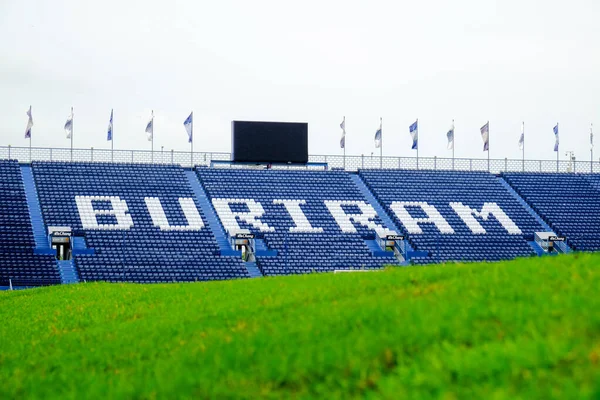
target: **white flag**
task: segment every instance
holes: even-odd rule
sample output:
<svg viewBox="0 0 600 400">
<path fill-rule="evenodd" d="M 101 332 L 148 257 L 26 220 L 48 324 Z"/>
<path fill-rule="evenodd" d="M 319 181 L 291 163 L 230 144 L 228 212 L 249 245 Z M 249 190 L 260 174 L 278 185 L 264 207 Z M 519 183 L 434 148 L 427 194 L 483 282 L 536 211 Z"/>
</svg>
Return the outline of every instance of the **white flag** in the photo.
<svg viewBox="0 0 600 400">
<path fill-rule="evenodd" d="M 488 151 L 489 153 L 489 120 L 485 125 L 480 128 L 482 139 L 484 143 L 483 152 Z"/>
<path fill-rule="evenodd" d="M 112 141 L 113 139 L 113 111 L 111 108 L 111 113 L 108 127 L 107 134 L 107 141 Z"/>
<path fill-rule="evenodd" d="M 153 137 L 153 123 L 154 115 L 152 110 L 151 118 L 147 124 L 145 131 L 146 132 L 148 141 L 152 141 Z"/>
<path fill-rule="evenodd" d="M 25 138 L 31 138 L 31 133 L 33 124 L 32 115 L 32 110 L 30 105 L 28 112 L 27 110 L 27 113 L 28 117 L 29 117 L 27 125 L 25 134 Z"/>
<path fill-rule="evenodd" d="M 412 149 L 417 149 L 418 151 L 418 118 L 414 123 L 409 126 L 409 132 L 413 141 L 411 148 Z"/>
<path fill-rule="evenodd" d="M 447 141 L 448 139 L 447 148 L 449 150 L 454 149 L 454 133 L 455 129 L 454 125 L 454 121 L 453 119 L 452 125 L 450 129 L 447 133 Z"/>
<path fill-rule="evenodd" d="M 524 142 L 524 121 L 522 124 L 522 128 L 521 135 L 519 141 L 519 150 L 523 150 Z"/>
<path fill-rule="evenodd" d="M 380 128 L 376 131 L 374 139 L 376 148 L 380 148 L 382 143 L 382 119 L 380 119 Z"/>
<path fill-rule="evenodd" d="M 73 115 L 74 117 L 73 110 L 73 106 L 71 109 L 71 112 L 67 119 L 67 120 L 64 126 L 64 129 L 66 133 L 66 138 L 69 139 L 72 137 L 73 131 Z"/>
<path fill-rule="evenodd" d="M 345 127 L 345 115 L 340 125 L 340 127 L 342 130 L 342 135 L 340 141 L 340 146 L 341 148 L 345 148 L 345 138 L 346 134 Z"/>
<path fill-rule="evenodd" d="M 186 119 L 183 124 L 185 128 L 188 135 L 188 143 L 192 143 L 193 139 L 193 112 L 191 112 L 191 113 Z"/>
</svg>

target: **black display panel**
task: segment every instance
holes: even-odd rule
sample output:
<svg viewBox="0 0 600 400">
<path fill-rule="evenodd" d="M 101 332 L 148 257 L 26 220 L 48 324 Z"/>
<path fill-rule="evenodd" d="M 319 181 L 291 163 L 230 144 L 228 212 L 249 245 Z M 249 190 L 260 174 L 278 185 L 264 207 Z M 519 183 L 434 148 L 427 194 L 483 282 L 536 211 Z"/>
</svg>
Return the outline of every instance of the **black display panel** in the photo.
<svg viewBox="0 0 600 400">
<path fill-rule="evenodd" d="M 232 150 L 234 162 L 281 163 L 308 163 L 308 123 L 270 122 L 232 121 Z"/>
</svg>

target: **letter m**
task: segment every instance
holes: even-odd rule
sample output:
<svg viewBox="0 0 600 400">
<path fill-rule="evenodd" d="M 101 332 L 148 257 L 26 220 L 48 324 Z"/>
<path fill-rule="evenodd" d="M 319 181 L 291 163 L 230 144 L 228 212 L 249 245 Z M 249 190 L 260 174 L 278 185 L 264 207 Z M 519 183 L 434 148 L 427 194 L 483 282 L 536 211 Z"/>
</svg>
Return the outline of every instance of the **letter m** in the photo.
<svg viewBox="0 0 600 400">
<path fill-rule="evenodd" d="M 492 216 L 504 227 L 509 234 L 516 235 L 522 234 L 522 231 L 518 227 L 498 205 L 497 203 L 485 203 L 480 211 L 477 210 L 465 205 L 460 202 L 451 202 L 450 205 L 456 213 L 458 215 L 474 234 L 486 234 L 486 230 L 480 224 L 475 217 L 479 218 L 486 221 Z"/>
</svg>

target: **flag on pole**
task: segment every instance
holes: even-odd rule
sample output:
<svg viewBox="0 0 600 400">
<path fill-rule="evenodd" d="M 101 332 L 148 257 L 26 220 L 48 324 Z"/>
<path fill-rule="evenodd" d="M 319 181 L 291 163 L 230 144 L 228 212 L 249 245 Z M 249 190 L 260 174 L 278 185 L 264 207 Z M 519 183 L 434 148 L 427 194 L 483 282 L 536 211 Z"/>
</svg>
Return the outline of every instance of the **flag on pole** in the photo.
<svg viewBox="0 0 600 400">
<path fill-rule="evenodd" d="M 107 141 L 112 141 L 113 135 L 113 110 L 111 109 L 110 121 L 109 122 L 107 134 Z"/>
<path fill-rule="evenodd" d="M 344 115 L 343 120 L 340 124 L 340 128 L 342 129 L 342 135 L 340 141 L 340 146 L 343 150 L 345 147 L 345 138 L 346 134 L 345 127 L 345 117 Z"/>
<path fill-rule="evenodd" d="M 418 118 L 414 123 L 409 126 L 409 132 L 411 136 L 413 141 L 411 149 L 418 149 Z"/>
<path fill-rule="evenodd" d="M 557 152 L 558 152 L 559 146 L 559 131 L 558 122 L 555 127 L 554 126 L 553 131 L 555 135 L 555 142 L 554 151 Z"/>
<path fill-rule="evenodd" d="M 25 133 L 25 138 L 31 138 L 31 133 L 33 124 L 32 115 L 32 109 L 30 105 L 28 112 L 27 110 L 27 116 L 29 117 Z"/>
<path fill-rule="evenodd" d="M 183 124 L 187 132 L 188 136 L 188 143 L 192 143 L 193 137 L 193 110 L 188 117 L 186 119 Z"/>
<path fill-rule="evenodd" d="M 382 137 L 382 122 L 380 119 L 380 126 L 378 130 L 376 131 L 374 141 L 375 139 L 375 146 L 376 148 L 380 148 L 381 147 Z"/>
<path fill-rule="evenodd" d="M 485 125 L 480 128 L 481 133 L 484 144 L 483 151 L 489 151 L 489 120 Z"/>
<path fill-rule="evenodd" d="M 593 124 L 591 124 L 590 127 L 590 145 L 592 150 L 594 146 L 593 137 L 594 139 L 593 130 Z"/>
<path fill-rule="evenodd" d="M 455 129 L 454 124 L 454 120 L 450 129 L 447 133 L 447 141 L 448 139 L 447 149 L 452 150 L 450 149 L 454 149 L 454 131 Z"/>
<path fill-rule="evenodd" d="M 523 150 L 524 142 L 524 122 L 522 122 L 522 128 L 520 138 L 518 143 L 519 145 L 519 150 Z"/>
<path fill-rule="evenodd" d="M 153 137 L 153 123 L 154 115 L 152 110 L 151 118 L 147 124 L 145 131 L 146 132 L 148 141 L 152 141 Z"/>
<path fill-rule="evenodd" d="M 64 129 L 66 133 L 66 137 L 67 139 L 71 138 L 73 131 L 73 115 L 74 117 L 73 111 L 73 107 L 71 107 L 71 112 L 67 119 L 67 120 L 64 126 Z"/>
</svg>

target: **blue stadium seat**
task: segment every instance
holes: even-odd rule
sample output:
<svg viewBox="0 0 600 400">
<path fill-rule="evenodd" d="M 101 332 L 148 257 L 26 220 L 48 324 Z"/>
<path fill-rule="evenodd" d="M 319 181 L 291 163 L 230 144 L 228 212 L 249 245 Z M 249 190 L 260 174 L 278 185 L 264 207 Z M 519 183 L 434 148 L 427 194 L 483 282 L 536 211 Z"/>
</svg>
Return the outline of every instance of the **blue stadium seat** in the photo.
<svg viewBox="0 0 600 400">
<path fill-rule="evenodd" d="M 333 171 L 225 169 L 198 168 L 197 173 L 210 198 L 215 199 L 247 199 L 260 203 L 264 210 L 264 215 L 259 219 L 272 230 L 261 230 L 236 217 L 236 221 L 240 227 L 263 237 L 269 249 L 277 251 L 277 256 L 269 257 L 258 257 L 257 264 L 264 275 L 283 275 L 330 271 L 338 269 L 375 269 L 398 262 L 394 257 L 374 257 L 365 243 L 365 238 L 374 237 L 374 232 L 361 224 L 353 223 L 357 233 L 343 233 L 325 204 L 325 200 L 366 201 L 351 179 L 349 173 Z M 322 232 L 289 232 L 295 225 L 292 218 L 283 204 L 274 204 L 274 200 L 287 200 L 305 200 L 301 207 L 302 211 L 313 228 L 322 228 Z M 247 212 L 247 205 L 232 203 L 228 206 L 234 211 Z M 342 206 L 346 212 L 357 211 L 351 206 Z M 374 221 L 382 226 L 382 221 L 377 217 Z"/>
<path fill-rule="evenodd" d="M 11 281 L 14 286 L 32 286 L 57 284 L 61 282 L 57 266 L 53 256 L 33 254 L 35 245 L 21 172 L 17 161 L 0 160 L 0 231 L 3 235 L 0 239 L 0 286 L 7 286 Z"/>
<path fill-rule="evenodd" d="M 362 170 L 358 173 L 403 231 L 415 249 L 429 252 L 431 256 L 423 259 L 416 259 L 415 263 L 427 263 L 439 261 L 493 261 L 533 255 L 533 250 L 526 238 L 543 229 L 533 216 L 517 201 L 499 181 L 497 177 L 486 172 L 391 170 Z M 495 203 L 520 230 L 520 234 L 510 234 L 497 218 L 477 218 L 483 233 L 474 233 L 452 207 L 450 203 L 460 203 L 472 209 L 481 210 L 485 203 Z M 450 227 L 447 232 L 443 232 L 434 224 L 418 224 L 423 233 L 411 233 L 394 212 L 391 205 L 395 202 L 404 202 L 408 214 L 414 218 L 425 218 L 424 210 L 417 204 L 424 202 L 434 207 Z"/>
<path fill-rule="evenodd" d="M 85 236 L 87 247 L 95 249 L 94 255 L 77 255 L 74 260 L 82 281 L 101 281 L 162 282 L 228 279 L 248 277 L 248 272 L 239 257 L 221 256 L 214 236 L 206 225 L 206 221 L 195 198 L 194 202 L 205 228 L 197 230 L 164 230 L 155 225 L 149 213 L 145 198 L 154 197 L 159 199 L 170 225 L 185 226 L 187 222 L 178 198 L 194 198 L 192 190 L 181 166 L 96 163 L 34 162 L 33 169 L 44 219 L 47 226 L 69 226 Z M 113 226 L 118 222 L 114 215 L 81 216 L 75 196 L 87 199 L 91 196 L 102 199 L 91 201 L 95 210 L 112 210 L 112 204 L 105 198 L 118 197 L 126 202 L 133 226 L 128 229 L 118 229 Z M 85 229 L 80 218 L 88 218 L 104 225 L 103 229 Z"/>
<path fill-rule="evenodd" d="M 565 236 L 569 245 L 575 250 L 584 251 L 595 251 L 600 250 L 600 174 L 545 173 L 506 173 L 502 176 L 514 189 L 544 220 L 557 234 Z"/>
<path fill-rule="evenodd" d="M 75 255 L 75 266 L 82 281 L 172 282 L 246 278 L 250 276 L 247 266 L 231 250 L 221 231 L 248 230 L 257 236 L 257 268 L 265 275 L 285 275 L 345 269 L 376 269 L 399 262 L 393 256 L 377 251 L 373 241 L 379 228 L 392 230 L 406 236 L 412 248 L 427 256 L 411 260 L 418 265 L 444 261 L 496 261 L 535 254 L 531 244 L 533 233 L 546 230 L 533 213 L 531 208 L 558 234 L 566 236 L 571 247 L 577 250 L 600 250 L 600 175 L 505 173 L 500 177 L 484 172 L 405 170 L 360 170 L 358 176 L 341 171 L 280 170 L 197 168 L 193 171 L 172 165 L 48 162 L 33 162 L 32 169 L 45 226 L 69 226 L 95 253 Z M 25 186 L 17 161 L 0 161 L 0 226 L 3 236 L 0 246 L 0 287 L 9 284 L 27 286 L 60 283 L 60 274 L 53 256 L 33 254 L 41 235 L 37 224 L 32 228 L 27 199 L 31 200 L 29 180 Z M 363 181 L 388 216 L 375 216 L 368 227 L 355 218 L 344 224 L 342 220 L 349 214 L 361 215 L 367 202 Z M 527 208 L 506 183 L 532 207 Z M 221 219 L 214 216 L 208 196 Z M 259 210 L 260 217 L 243 217 Z"/>
</svg>

